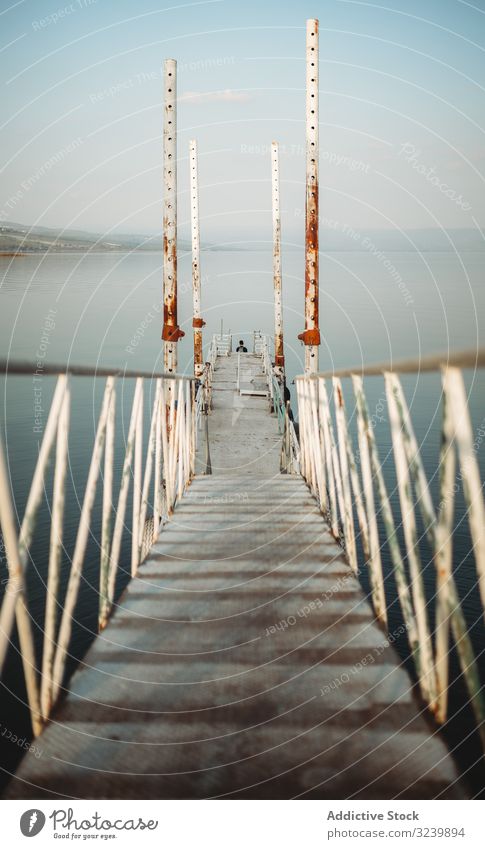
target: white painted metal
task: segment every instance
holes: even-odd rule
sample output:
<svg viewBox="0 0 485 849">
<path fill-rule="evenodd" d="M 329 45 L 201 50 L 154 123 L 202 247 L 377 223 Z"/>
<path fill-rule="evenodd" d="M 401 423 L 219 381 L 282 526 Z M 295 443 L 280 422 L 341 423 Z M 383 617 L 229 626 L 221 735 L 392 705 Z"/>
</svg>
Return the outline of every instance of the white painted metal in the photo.
<svg viewBox="0 0 485 849">
<path fill-rule="evenodd" d="M 232 334 L 214 334 L 213 340 L 215 343 L 215 356 L 227 356 L 231 353 L 232 349 Z"/>
<path fill-rule="evenodd" d="M 282 368 L 284 364 L 283 329 L 282 286 L 281 253 L 281 227 L 280 204 L 279 157 L 279 147 L 277 142 L 273 141 L 271 147 L 271 167 L 272 201 L 273 249 L 273 278 L 274 300 L 274 340 L 275 362 L 277 367 Z"/>
<path fill-rule="evenodd" d="M 318 240 L 318 211 L 319 191 L 318 186 L 319 116 L 319 25 L 317 19 L 309 19 L 306 26 L 306 208 L 305 222 L 306 256 L 305 281 L 306 285 L 305 300 L 305 330 L 318 330 L 319 322 L 318 307 L 319 273 Z M 305 373 L 318 373 L 319 359 L 319 346 L 315 344 L 305 345 Z"/>
<path fill-rule="evenodd" d="M 72 629 L 73 618 L 78 595 L 85 553 L 90 527 L 90 520 L 96 492 L 96 488 L 98 479 L 112 389 L 107 385 L 104 394 L 86 486 L 68 583 L 59 630 L 58 639 L 53 668 L 52 702 L 56 701 L 62 685 L 66 660 Z"/>
<path fill-rule="evenodd" d="M 460 469 L 483 607 L 483 589 L 485 530 L 485 508 L 463 378 L 458 366 L 443 365 L 443 420 L 440 456 L 440 505 L 435 511 L 407 404 L 395 366 L 384 372 L 395 467 L 400 501 L 399 522 L 403 529 L 406 549 L 406 568 L 397 535 L 397 529 L 379 457 L 374 430 L 368 411 L 361 374 L 341 373 L 352 378 L 356 407 L 362 490 L 347 423 L 340 379 L 334 374 L 334 409 L 338 432 L 339 451 L 337 456 L 330 413 L 323 375 L 307 375 L 296 378 L 299 413 L 301 448 L 301 471 L 315 496 L 324 486 L 329 493 L 331 530 L 338 539 L 343 525 L 343 543 L 350 563 L 356 567 L 354 533 L 351 515 L 355 506 L 363 536 L 363 548 L 369 571 L 376 614 L 385 624 L 387 617 L 377 518 L 379 514 L 384 540 L 388 544 L 402 614 L 422 693 L 430 709 L 441 723 L 446 720 L 449 684 L 449 639 L 452 634 L 484 749 L 485 745 L 485 703 L 478 667 L 453 573 L 452 563 L 455 468 L 455 445 L 460 461 Z M 431 637 L 420 555 L 416 509 L 420 512 L 435 564 L 437 584 L 436 595 L 435 646 Z M 473 359 L 471 352 L 456 355 L 457 362 L 466 364 Z M 317 440 L 317 419 L 323 434 L 323 451 Z M 307 387 L 318 385 L 319 391 L 306 392 Z M 402 369 L 408 373 L 412 366 L 406 361 Z M 374 375 L 374 366 L 360 371 Z M 313 420 L 313 429 L 307 427 L 310 415 Z M 421 368 L 418 360 L 414 369 Z"/>
<path fill-rule="evenodd" d="M 102 628 L 106 622 L 109 614 L 108 583 L 110 556 L 113 506 L 113 477 L 116 404 L 115 377 L 108 377 L 106 385 L 110 392 L 109 408 L 106 431 L 106 440 L 104 462 L 103 500 L 100 573 L 99 627 Z"/>
<path fill-rule="evenodd" d="M 25 586 L 24 570 L 21 558 L 9 482 L 2 441 L 0 439 L 0 521 L 7 559 L 8 579 L 0 617 L 0 668 L 2 669 L 10 642 L 14 619 L 16 615 L 17 626 L 28 701 L 34 735 L 40 734 L 42 727 L 40 696 L 37 682 L 35 652 L 31 618 L 28 613 Z"/>
<path fill-rule="evenodd" d="M 56 457 L 52 503 L 48 573 L 46 593 L 45 621 L 43 643 L 41 684 L 41 704 L 43 720 L 47 720 L 52 706 L 53 668 L 55 652 L 56 626 L 60 602 L 59 595 L 59 590 L 62 554 L 63 550 L 63 526 L 65 502 L 65 484 L 68 461 L 68 449 L 70 406 L 70 392 L 66 377 L 66 385 L 59 417 L 57 431 Z"/>
<path fill-rule="evenodd" d="M 411 576 L 411 589 L 420 645 L 421 685 L 423 695 L 434 712 L 436 708 L 436 687 L 432 644 L 427 613 L 426 599 L 423 580 L 415 513 L 409 471 L 403 439 L 402 428 L 397 403 L 399 378 L 393 374 L 385 373 L 385 380 L 394 456 L 400 502 L 401 517 L 406 549 L 406 554 Z"/>
<path fill-rule="evenodd" d="M 143 536 L 143 526 L 140 527 L 140 518 L 142 494 L 142 463 L 143 441 L 143 381 L 141 381 L 140 396 L 138 407 L 135 432 L 133 483 L 132 516 L 132 540 L 131 563 L 131 574 L 133 578 L 136 575 L 139 563 L 141 543 L 140 542 Z"/>
<path fill-rule="evenodd" d="M 157 379 L 155 387 L 155 396 L 152 411 L 143 481 L 138 527 L 138 538 L 137 569 L 143 555 L 143 544 L 145 529 L 145 525 L 148 509 L 149 493 L 152 475 L 156 440 L 156 426 L 159 421 L 160 407 L 160 393 L 161 381 Z M 154 515 L 155 513 L 155 501 L 154 499 Z M 155 521 L 154 523 L 154 537 L 155 535 Z M 155 486 L 155 497 L 157 491 Z"/>
<path fill-rule="evenodd" d="M 169 414 L 167 404 L 167 400 L 169 389 L 164 382 L 161 389 L 161 400 L 162 406 L 160 419 L 161 429 L 162 452 L 163 462 L 163 481 L 166 505 L 166 511 L 167 519 L 171 512 L 173 504 L 173 499 L 171 483 L 170 456 L 170 450 L 168 432 L 168 418 Z"/>
<path fill-rule="evenodd" d="M 204 365 L 202 357 L 202 328 L 195 325 L 201 320 L 201 288 L 200 265 L 200 247 L 199 214 L 198 171 L 197 142 L 191 139 L 190 144 L 189 158 L 190 172 L 191 236 L 192 258 L 192 272 L 194 335 L 194 373 L 196 377 L 200 377 L 204 369 Z"/>
<path fill-rule="evenodd" d="M 325 481 L 323 485 L 328 488 L 329 496 L 329 510 L 327 510 L 327 516 L 329 520 L 333 536 L 337 539 L 339 534 L 336 489 L 332 457 L 332 453 L 326 420 L 326 412 L 328 405 L 324 378 L 318 381 L 318 415 L 321 437 L 322 455 L 325 465 Z"/>
<path fill-rule="evenodd" d="M 376 615 L 383 623 L 387 625 L 387 613 L 380 547 L 375 506 L 373 480 L 368 441 L 363 418 L 358 410 L 357 415 L 358 438 L 360 462 L 369 536 L 369 570 L 373 596 L 373 602 Z M 360 386 L 359 382 L 360 378 L 352 377 L 354 392 L 355 396 Z"/>
<path fill-rule="evenodd" d="M 155 461 L 154 484 L 154 540 L 157 539 L 160 527 L 163 507 L 161 494 L 162 478 L 162 438 L 161 419 L 165 412 L 161 405 L 161 399 L 162 381 L 160 381 L 158 388 L 158 397 L 157 416 L 155 428 Z"/>
<path fill-rule="evenodd" d="M 19 548 L 23 570 L 27 566 L 28 554 L 34 531 L 37 511 L 44 492 L 44 476 L 56 435 L 59 415 L 67 382 L 67 375 L 61 374 L 58 378 L 38 456 L 19 536 Z"/>
<path fill-rule="evenodd" d="M 326 454 L 331 460 L 331 464 L 333 472 L 333 480 L 335 484 L 336 496 L 336 503 L 342 526 L 344 521 L 345 510 L 341 471 L 338 453 L 334 435 L 334 431 L 330 411 L 330 406 L 325 381 L 320 381 L 321 410 L 323 415 L 322 423 L 325 441 L 325 448 Z M 336 513 L 334 526 L 332 526 L 332 530 L 336 538 L 345 546 L 345 540 L 341 536 L 338 518 Z"/>
<path fill-rule="evenodd" d="M 483 610 L 485 615 L 485 509 L 479 469 L 474 448 L 474 440 L 468 408 L 468 401 L 463 379 L 461 372 L 457 368 L 447 367 L 445 375 L 446 393 L 450 406 L 454 424 L 456 441 L 466 503 L 470 530 Z"/>
<path fill-rule="evenodd" d="M 173 313 L 176 309 L 177 289 L 177 122 L 176 113 L 177 95 L 176 72 L 177 64 L 174 59 L 166 59 L 164 66 L 164 114 L 163 147 L 164 209 L 163 224 L 164 251 L 163 260 L 163 287 L 164 309 L 164 326 L 173 319 Z M 168 373 L 175 373 L 177 369 L 177 340 L 164 340 L 164 370 Z"/>
<path fill-rule="evenodd" d="M 325 473 L 325 468 L 320 429 L 318 396 L 318 384 L 315 380 L 307 383 L 309 394 L 310 407 L 309 411 L 311 430 L 311 437 L 315 459 L 315 470 L 317 486 L 318 499 L 321 511 L 326 514 L 328 509 Z"/>
<path fill-rule="evenodd" d="M 342 390 L 339 379 L 335 377 L 333 382 L 334 394 L 334 400 L 337 430 L 338 446 L 343 498 L 344 512 L 343 516 L 346 550 L 349 562 L 354 572 L 358 570 L 351 490 L 349 473 L 347 435 L 344 417 L 344 406 Z"/>
<path fill-rule="evenodd" d="M 0 612 L 0 667 L 5 659 L 16 617 L 24 675 L 34 734 L 40 734 L 61 691 L 89 534 L 93 532 L 91 519 L 104 450 L 104 483 L 102 509 L 99 623 L 101 629 L 107 622 L 113 601 L 132 467 L 134 457 L 134 504 L 131 533 L 137 545 L 132 565 L 135 572 L 139 562 L 141 541 L 146 538 L 145 528 L 154 452 L 159 471 L 154 474 L 155 504 L 160 516 L 160 472 L 162 449 L 164 458 L 164 473 L 171 468 L 167 481 L 171 510 L 175 502 L 173 493 L 182 494 L 193 471 L 194 433 L 194 412 L 192 404 L 192 381 L 179 377 L 175 379 L 157 378 L 143 483 L 141 490 L 142 452 L 142 415 L 143 377 L 137 377 L 113 534 L 110 540 L 110 530 L 113 501 L 114 438 L 115 434 L 115 375 L 108 376 L 96 432 L 59 629 L 55 626 L 60 602 L 58 595 L 63 537 L 62 533 L 68 452 L 70 395 L 67 372 L 58 377 L 21 528 L 17 534 L 3 449 L 0 440 L 0 520 L 7 558 L 9 577 Z M 25 593 L 24 575 L 33 536 L 35 517 L 45 489 L 45 472 L 55 439 L 57 443 L 52 502 L 44 637 L 40 671 L 36 660 L 31 620 Z M 172 432 L 177 418 L 177 436 L 172 447 L 167 438 L 166 406 L 167 382 L 180 407 L 180 415 L 176 416 L 174 403 L 170 420 Z M 148 533 L 156 527 L 155 516 L 147 521 Z"/>
<path fill-rule="evenodd" d="M 436 720 L 442 723 L 446 720 L 448 708 L 450 633 L 450 617 L 451 609 L 449 588 L 453 581 L 452 572 L 452 556 L 453 552 L 452 539 L 455 496 L 454 487 L 456 468 L 456 460 L 454 444 L 454 427 L 446 385 L 444 385 L 443 402 L 443 422 L 440 452 L 440 498 L 436 529 L 436 552 L 435 556 L 436 578 L 435 664 L 437 699 Z M 443 375 L 443 383 L 446 384 L 446 371 Z"/>
<path fill-rule="evenodd" d="M 138 423 L 138 415 L 139 407 L 142 402 L 142 391 L 143 381 L 139 377 L 136 382 L 129 426 L 119 494 L 114 528 L 111 546 L 108 582 L 108 601 L 110 610 L 115 596 L 115 588 L 121 545 L 122 536 L 125 523 L 125 516 L 130 482 L 133 452 L 135 448 L 136 431 Z"/>
</svg>

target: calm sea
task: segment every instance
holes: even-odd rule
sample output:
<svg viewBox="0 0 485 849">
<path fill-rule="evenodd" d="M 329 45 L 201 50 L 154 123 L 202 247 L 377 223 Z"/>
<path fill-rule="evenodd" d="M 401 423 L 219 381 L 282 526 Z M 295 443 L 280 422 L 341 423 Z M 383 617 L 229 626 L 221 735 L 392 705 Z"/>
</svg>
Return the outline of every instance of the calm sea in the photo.
<svg viewBox="0 0 485 849">
<path fill-rule="evenodd" d="M 107 253 L 34 255 L 16 258 L 0 258 L 1 356 L 33 362 L 40 351 L 45 363 L 101 364 L 120 368 L 161 370 L 161 254 L 140 252 L 128 255 Z M 359 252 L 329 253 L 321 262 L 321 369 L 416 357 L 429 353 L 474 348 L 482 342 L 485 318 L 484 253 L 399 253 L 390 251 L 379 256 Z M 253 329 L 272 333 L 272 252 L 220 252 L 202 252 L 202 297 L 206 344 L 222 327 L 250 344 Z M 44 377 L 35 396 L 32 377 L 2 379 L 2 426 L 19 518 L 23 513 L 38 447 L 35 416 L 44 426 L 54 381 Z M 65 526 L 65 577 L 74 539 L 99 406 L 101 381 L 74 378 L 67 512 Z M 436 496 L 441 406 L 439 375 L 417 375 L 403 380 L 428 478 Z M 460 486 L 458 486 L 454 542 L 456 578 L 485 681 L 483 617 L 476 587 L 476 576 Z M 283 256 L 284 318 L 288 381 L 302 371 L 303 350 L 296 336 L 303 328 L 303 253 L 289 250 Z M 15 640 L 3 682 L 0 742 L 3 768 L 8 774 L 21 754 L 21 747 L 5 741 L 4 727 L 24 738 L 29 728 Z M 99 521 L 94 520 L 71 650 L 71 669 L 86 650 L 96 631 Z M 447 728 L 448 741 L 477 793 L 485 785 L 481 768 L 473 765 L 480 753 L 460 680 L 449 708 L 454 717 Z M 39 646 L 42 635 L 49 517 L 47 505 L 41 510 L 29 574 L 29 593 Z M 383 383 L 379 377 L 367 380 L 368 399 L 393 504 L 397 506 Z M 179 371 L 191 373 L 191 307 L 190 256 L 179 258 L 179 321 L 187 336 L 179 345 Z M 481 374 L 466 373 L 477 456 L 485 473 L 485 379 Z M 116 464 L 119 475 L 133 385 L 127 380 L 118 401 L 123 418 L 117 441 Z M 401 622 L 389 566 L 386 560 L 391 630 Z M 423 558 L 428 596 L 434 594 L 434 572 L 423 542 Z M 2 545 L 0 566 L 2 587 L 7 570 Z M 404 660 L 408 656 L 405 642 L 397 646 Z M 128 565 L 129 540 L 124 541 L 125 561 Z M 458 675 L 458 665 L 452 656 L 453 675 Z"/>
</svg>

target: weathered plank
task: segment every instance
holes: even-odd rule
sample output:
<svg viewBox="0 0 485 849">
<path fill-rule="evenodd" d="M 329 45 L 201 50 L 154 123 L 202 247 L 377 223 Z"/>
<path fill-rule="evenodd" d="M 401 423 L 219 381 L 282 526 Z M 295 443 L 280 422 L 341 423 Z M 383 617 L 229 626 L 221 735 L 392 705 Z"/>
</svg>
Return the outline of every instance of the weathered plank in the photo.
<svg viewBox="0 0 485 849">
<path fill-rule="evenodd" d="M 95 640 L 39 742 L 41 758 L 27 754 L 8 790 L 9 797 L 152 798 L 288 798 L 302 795 L 308 798 L 402 798 L 461 797 L 465 793 L 450 755 L 417 699 L 412 682 L 373 616 L 372 609 L 331 535 L 302 479 L 278 474 L 279 437 L 265 398 L 246 398 L 239 417 L 232 420 L 235 378 L 231 358 L 221 359 L 211 424 L 214 476 L 196 478 L 146 560 L 120 600 L 106 630 Z M 234 454 L 226 450 L 237 438 Z"/>
<path fill-rule="evenodd" d="M 231 356 L 218 358 L 214 375 L 212 399 L 213 409 L 209 419 L 210 446 L 213 474 L 226 474 L 270 476 L 279 474 L 281 438 L 278 432 L 276 417 L 269 415 L 269 402 L 264 397 L 255 397 L 249 394 L 241 395 L 236 390 L 238 355 L 234 353 Z M 261 390 L 264 381 L 256 376 L 261 375 L 261 358 L 250 354 L 240 354 L 242 380 L 246 392 L 251 380 L 256 390 Z M 200 465 L 195 469 L 203 472 L 205 467 L 204 451 L 200 450 Z"/>
</svg>

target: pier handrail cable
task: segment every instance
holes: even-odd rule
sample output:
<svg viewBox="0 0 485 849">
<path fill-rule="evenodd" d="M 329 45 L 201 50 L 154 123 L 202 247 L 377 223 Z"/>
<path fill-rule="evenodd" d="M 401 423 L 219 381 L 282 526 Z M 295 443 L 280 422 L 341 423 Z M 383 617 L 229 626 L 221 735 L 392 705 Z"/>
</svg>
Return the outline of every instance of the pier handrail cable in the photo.
<svg viewBox="0 0 485 849">
<path fill-rule="evenodd" d="M 372 366 L 297 376 L 295 380 L 298 398 L 300 457 L 300 470 L 336 538 L 341 543 L 353 572 L 359 572 L 356 526 L 359 530 L 363 556 L 369 575 L 372 601 L 377 618 L 387 627 L 388 618 L 381 552 L 387 546 L 403 620 L 422 696 L 439 723 L 445 722 L 448 714 L 450 636 L 453 640 L 485 751 L 485 702 L 477 664 L 453 570 L 453 539 L 456 471 L 460 469 L 481 606 L 485 614 L 485 507 L 462 369 L 485 367 L 485 349 Z M 434 504 L 399 374 L 441 372 L 442 423 L 438 464 L 440 470 L 438 503 Z M 363 377 L 383 376 L 400 510 L 396 521 L 379 454 L 375 430 L 365 394 Z M 422 549 L 425 540 L 434 566 L 436 589 L 433 595 L 435 628 L 432 633 L 423 574 Z M 349 428 L 342 379 L 350 378 L 353 393 L 352 416 L 356 434 Z M 419 520 L 425 529 L 421 547 L 418 534 Z M 403 550 L 397 532 L 402 526 Z M 327 379 L 332 385 L 327 393 Z"/>
</svg>

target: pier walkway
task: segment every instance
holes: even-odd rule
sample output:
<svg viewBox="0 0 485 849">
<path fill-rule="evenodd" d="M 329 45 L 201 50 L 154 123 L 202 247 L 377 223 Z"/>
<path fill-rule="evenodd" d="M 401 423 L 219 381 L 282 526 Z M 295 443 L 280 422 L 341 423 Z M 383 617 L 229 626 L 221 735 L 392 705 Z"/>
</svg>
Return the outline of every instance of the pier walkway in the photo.
<svg viewBox="0 0 485 849">
<path fill-rule="evenodd" d="M 91 647 L 37 743 L 43 756 L 26 755 L 7 791 L 10 798 L 294 798 L 456 798 L 465 795 L 455 765 L 400 662 L 301 476 L 279 474 L 280 433 L 265 396 L 240 395 L 236 388 L 237 354 L 216 360 L 213 384 L 213 410 L 209 418 L 213 475 L 197 475 L 117 605 L 107 626 Z M 244 366 L 260 360 L 248 354 Z"/>
</svg>

